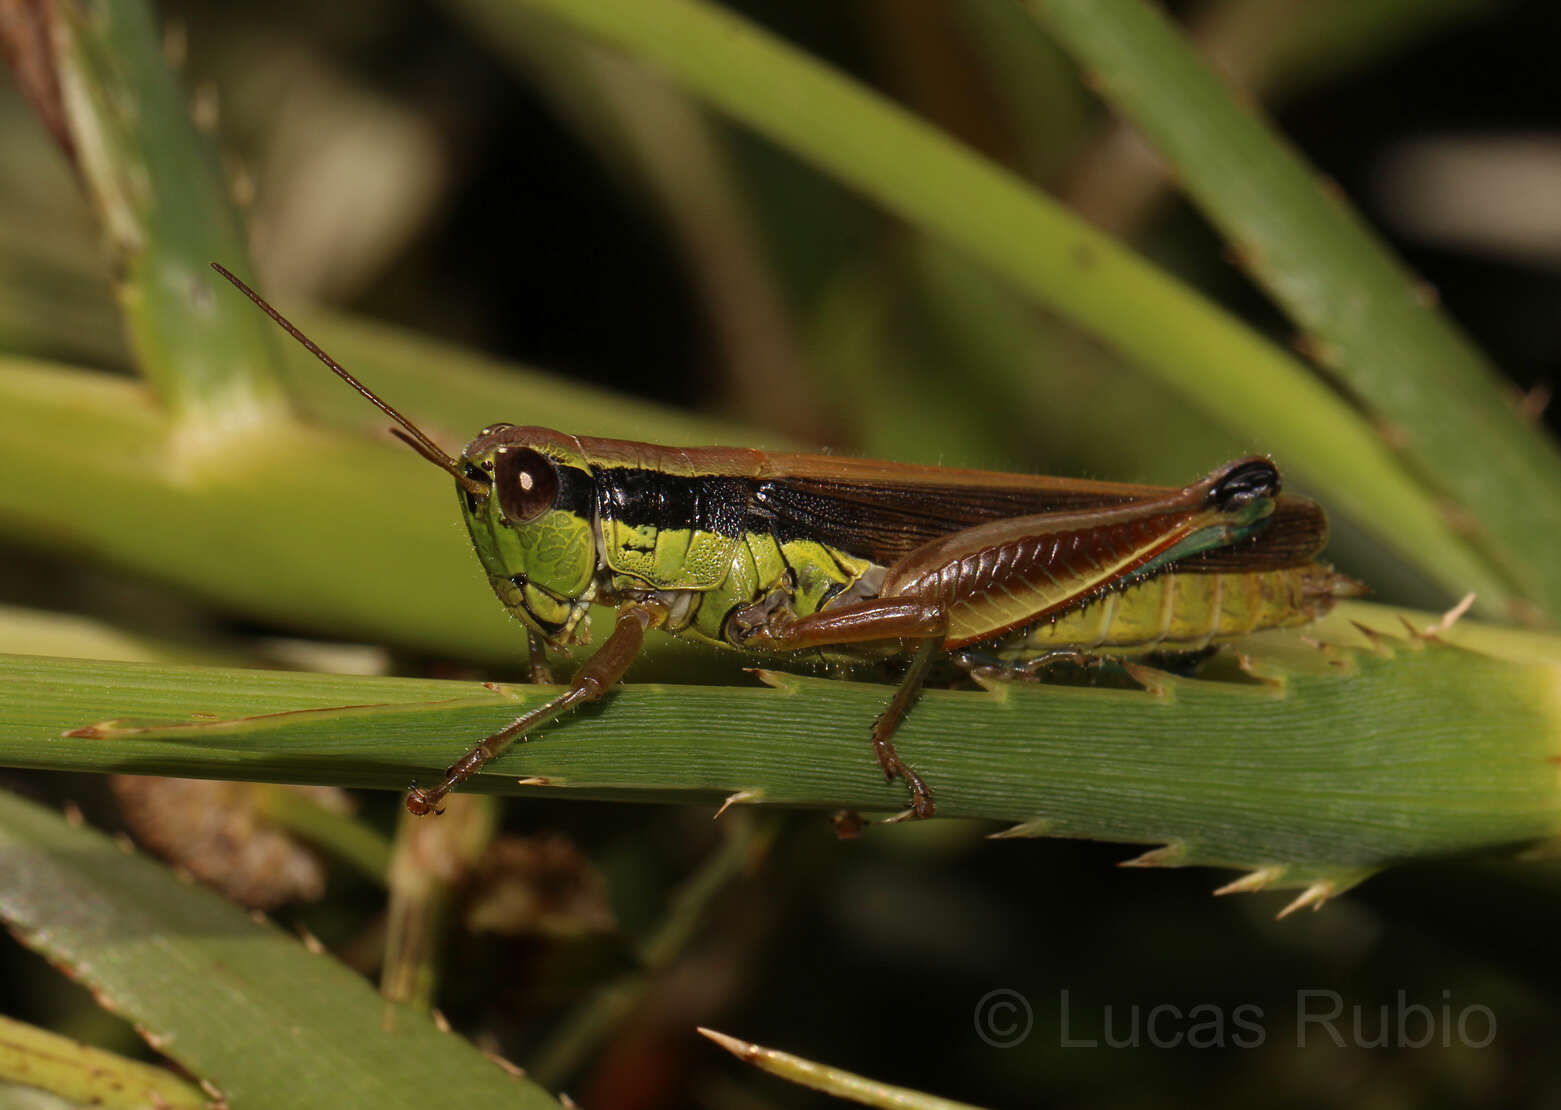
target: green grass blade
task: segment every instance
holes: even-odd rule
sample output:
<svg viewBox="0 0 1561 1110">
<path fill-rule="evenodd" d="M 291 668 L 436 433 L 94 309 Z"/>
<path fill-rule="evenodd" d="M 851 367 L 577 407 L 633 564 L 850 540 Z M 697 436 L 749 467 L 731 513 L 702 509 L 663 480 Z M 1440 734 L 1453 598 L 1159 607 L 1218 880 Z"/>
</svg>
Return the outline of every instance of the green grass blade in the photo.
<svg viewBox="0 0 1561 1110">
<path fill-rule="evenodd" d="M 1251 95 L 1270 107 L 1295 99 L 1309 89 L 1325 90 L 1347 73 L 1382 65 L 1414 43 L 1495 6 L 1492 0 L 1316 0 L 1300 6 L 1288 0 L 1210 0 L 1187 14 L 1187 32 L 1197 50 L 1242 95 Z M 1065 173 L 1063 199 L 1098 225 L 1128 236 L 1165 210 L 1173 185 L 1170 166 L 1159 157 L 1146 157 L 1145 142 L 1126 120 L 1099 131 L 1087 149 Z M 1012 30 L 1010 38 L 1041 39 L 1059 51 L 1062 47 L 1047 36 L 1034 36 L 1033 20 L 1022 4 L 1009 4 L 1009 17 L 1033 22 L 1028 34 Z"/>
<path fill-rule="evenodd" d="M 453 657 L 511 661 L 524 654 L 524 635 L 497 604 L 459 525 L 450 480 L 385 435 L 338 434 L 290 420 L 270 423 L 264 435 L 232 436 L 223 451 L 194 458 L 170 448 L 169 421 L 148 389 L 135 381 L 0 357 L 0 512 L 13 534 L 48 548 L 130 569 L 274 625 L 408 646 Z M 632 424 L 675 442 L 709 426 L 641 404 L 607 401 L 596 391 L 566 390 L 543 378 L 506 382 L 477 359 L 453 357 L 436 344 L 411 344 L 363 361 L 380 366 L 390 396 L 403 405 L 442 389 L 443 400 L 428 406 L 430 429 L 461 428 L 463 438 L 497 418 L 549 420 L 584 431 L 566 420 L 593 410 L 596 422 L 627 432 Z M 377 413 L 313 361 L 304 401 L 340 424 L 377 418 Z M 374 354 L 394 344 L 394 334 L 366 328 L 342 346 L 351 353 Z M 442 374 L 414 386 L 418 373 L 443 353 Z M 68 465 L 61 462 L 62 445 L 91 444 L 91 449 L 71 450 Z"/>
<path fill-rule="evenodd" d="M 243 269 L 248 256 L 246 241 L 209 139 L 197 130 L 177 81 L 169 70 L 150 6 L 138 0 L 52 7 L 58 70 L 76 158 L 116 261 L 117 291 L 138 365 L 155 387 L 165 408 L 192 433 L 207 435 L 281 416 L 283 398 L 276 376 L 276 343 L 268 322 L 245 303 L 220 295 L 221 282 L 206 266 L 215 257 Z"/>
<path fill-rule="evenodd" d="M 389 1110 L 395 1107 L 549 1107 L 557 1104 L 536 1086 L 508 1074 L 459 1037 L 439 1031 L 427 1016 L 385 1003 L 364 980 L 325 954 L 312 954 L 294 938 L 260 922 L 204 888 L 178 881 L 168 868 L 143 856 L 129 855 L 110 839 L 12 795 L 0 793 L 0 913 L 22 940 L 71 973 L 121 1014 L 137 1024 L 158 1049 L 213 1086 L 235 1107 Z"/>
<path fill-rule="evenodd" d="M 956 1102 L 901 1087 L 893 1086 L 802 1057 L 753 1044 L 707 1028 L 701 1028 L 699 1032 L 738 1058 L 764 1071 L 793 1083 L 863 1105 L 891 1110 L 981 1110 L 971 1104 Z"/>
<path fill-rule="evenodd" d="M 465 537 L 450 527 L 455 510 L 447 482 L 409 453 L 359 437 L 327 435 L 292 421 L 277 422 L 264 437 L 235 438 L 222 454 L 204 456 L 201 465 L 168 457 L 167 421 L 143 386 L 121 379 L 11 363 L 0 374 L 0 427 L 4 510 L 21 536 L 49 546 L 68 536 L 70 551 L 174 583 L 189 593 L 288 627 L 338 630 L 336 634 L 410 644 L 429 634 L 431 649 L 462 656 L 456 638 L 479 649 L 473 654 L 512 658 L 519 644 L 476 566 Z M 92 442 L 61 470 L 57 444 Z M 61 497 L 60 482 L 68 474 L 71 496 Z M 435 609 L 418 616 L 425 601 Z"/>
<path fill-rule="evenodd" d="M 1475 589 L 1487 611 L 1502 611 L 1511 591 L 1501 577 L 1451 529 L 1436 503 L 1383 444 L 1375 429 L 1291 356 L 1015 177 L 834 70 L 715 6 L 693 0 L 519 0 L 663 69 L 711 104 L 925 230 L 963 249 L 1040 301 L 1087 329 L 1190 397 L 1218 420 L 1279 457 L 1283 465 L 1334 507 L 1369 525 L 1382 542 L 1441 582 L 1454 597 Z"/>
<path fill-rule="evenodd" d="M 1316 632 L 1357 647 L 1323 652 L 1291 633 L 1256 639 L 1248 650 L 1263 680 L 1184 681 L 1153 673 L 1150 691 L 1005 683 L 994 692 L 936 690 L 925 693 L 898 737 L 901 752 L 931 783 L 941 815 L 1021 822 L 1048 835 L 1171 844 L 1155 861 L 1265 869 L 1283 886 L 1328 881 L 1343 886 L 1396 861 L 1554 836 L 1559 830 L 1554 760 L 1561 747 L 1554 690 L 1561 645 L 1539 636 L 1541 662 L 1517 662 L 1445 643 L 1390 640 L 1403 630 L 1395 611 L 1353 604 L 1345 614 L 1382 630 L 1370 640 L 1340 617 Z M 0 675 L 0 763 L 23 767 L 238 778 L 396 788 L 447 765 L 469 744 L 548 696 L 548 690 L 518 686 L 94 663 L 11 656 Z M 877 774 L 865 736 L 890 691 L 884 686 L 778 675 L 773 688 L 631 685 L 508 753 L 474 781 L 476 790 L 504 793 L 568 792 L 595 798 L 715 802 L 744 789 L 768 804 L 893 812 L 905 805 L 904 789 Z M 1467 634 L 1527 658 L 1535 644 L 1472 624 Z"/>
<path fill-rule="evenodd" d="M 175 1110 L 193 1110 L 210 1107 L 213 1103 L 198 1088 L 163 1068 L 147 1065 L 0 1015 L 0 1080 L 48 1091 L 74 1103 L 117 1110 L 139 1110 L 151 1106 Z"/>
<path fill-rule="evenodd" d="M 1553 556 L 1561 536 L 1561 457 L 1538 426 L 1519 417 L 1494 369 L 1360 218 L 1314 172 L 1208 69 L 1158 10 L 1141 0 L 1047 0 L 1032 9 L 1092 74 L 1105 96 L 1138 126 L 1172 163 L 1185 190 L 1236 248 L 1236 256 L 1307 334 L 1316 356 L 1393 429 L 1392 439 L 1419 474 L 1455 500 L 1483 554 L 1552 619 L 1561 613 L 1561 565 Z"/>
</svg>

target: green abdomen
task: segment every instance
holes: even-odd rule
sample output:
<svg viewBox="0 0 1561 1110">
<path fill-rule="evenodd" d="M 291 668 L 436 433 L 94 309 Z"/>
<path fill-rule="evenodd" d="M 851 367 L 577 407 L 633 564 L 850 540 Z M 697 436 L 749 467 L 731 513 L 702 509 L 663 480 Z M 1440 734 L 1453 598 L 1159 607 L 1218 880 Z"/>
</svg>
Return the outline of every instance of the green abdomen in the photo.
<svg viewBox="0 0 1561 1110">
<path fill-rule="evenodd" d="M 1358 584 L 1322 565 L 1315 563 L 1286 569 L 1256 572 L 1199 573 L 1169 572 L 1111 594 L 1097 602 L 1002 639 L 995 654 L 1008 661 L 1019 662 L 1061 649 L 1108 655 L 1195 651 L 1266 629 L 1304 625 L 1329 611 L 1336 597 L 1355 592 Z"/>
</svg>

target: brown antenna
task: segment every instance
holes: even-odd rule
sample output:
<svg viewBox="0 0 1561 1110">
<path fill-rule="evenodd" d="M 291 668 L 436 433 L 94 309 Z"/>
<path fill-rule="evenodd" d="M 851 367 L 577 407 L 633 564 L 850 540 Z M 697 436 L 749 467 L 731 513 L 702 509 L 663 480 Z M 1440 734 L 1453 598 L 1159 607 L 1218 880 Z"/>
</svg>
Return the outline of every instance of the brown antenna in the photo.
<svg viewBox="0 0 1561 1110">
<path fill-rule="evenodd" d="M 489 483 L 465 472 L 458 460 L 448 455 L 411 421 L 364 385 L 245 283 L 219 263 L 212 261 L 211 266 L 261 309 L 289 334 L 343 380 L 400 426 L 388 430 L 424 458 L 452 474 L 463 489 L 476 496 L 487 496 L 490 490 Z"/>
</svg>

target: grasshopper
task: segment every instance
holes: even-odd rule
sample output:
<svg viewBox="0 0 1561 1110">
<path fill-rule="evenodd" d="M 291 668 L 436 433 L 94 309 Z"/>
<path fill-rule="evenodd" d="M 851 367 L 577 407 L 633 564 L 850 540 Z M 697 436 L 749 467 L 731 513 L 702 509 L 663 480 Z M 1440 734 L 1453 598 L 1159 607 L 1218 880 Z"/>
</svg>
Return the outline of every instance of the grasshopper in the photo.
<svg viewBox="0 0 1561 1110">
<path fill-rule="evenodd" d="M 910 794 L 909 816 L 930 817 L 935 809 L 929 786 L 897 753 L 892 738 L 936 662 L 945 655 L 966 669 L 1018 677 L 1059 658 L 1112 658 L 1153 653 L 1194 654 L 1258 630 L 1309 623 L 1360 586 L 1315 560 L 1328 538 L 1326 516 L 1316 503 L 1280 492 L 1280 475 L 1271 460 L 1256 455 L 1232 461 L 1183 489 L 1009 474 L 729 447 L 674 448 L 502 423 L 488 426 L 455 458 L 348 372 L 233 274 L 214 262 L 213 267 L 349 385 L 396 422 L 391 432 L 453 477 L 472 544 L 500 601 L 527 628 L 534 675 L 545 674 L 545 650 L 563 651 L 585 639 L 590 604 L 616 606 L 615 629 L 559 695 L 478 742 L 430 789 L 413 784 L 405 801 L 413 814 L 427 814 L 516 739 L 613 689 L 655 628 L 731 650 L 773 653 L 817 652 L 848 662 L 909 655 L 905 676 L 870 732 L 872 748 L 886 779 L 902 778 Z"/>
</svg>

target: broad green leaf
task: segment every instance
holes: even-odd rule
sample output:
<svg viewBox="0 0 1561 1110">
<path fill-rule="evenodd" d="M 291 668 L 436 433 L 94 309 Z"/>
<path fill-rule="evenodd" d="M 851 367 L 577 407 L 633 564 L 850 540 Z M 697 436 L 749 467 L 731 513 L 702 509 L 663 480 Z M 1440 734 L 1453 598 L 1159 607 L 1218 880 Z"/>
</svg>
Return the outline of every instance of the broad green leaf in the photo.
<svg viewBox="0 0 1561 1110">
<path fill-rule="evenodd" d="M 135 1024 L 158 1050 L 206 1082 L 236 1110 L 321 1108 L 379 1110 L 437 1105 L 508 1108 L 557 1106 L 541 1089 L 508 1073 L 454 1033 L 441 1032 L 426 1014 L 388 1004 L 356 973 L 201 887 L 178 880 L 168 868 L 17 796 L 0 792 L 0 915 L 20 938 L 88 987 L 109 1007 Z"/>
</svg>

